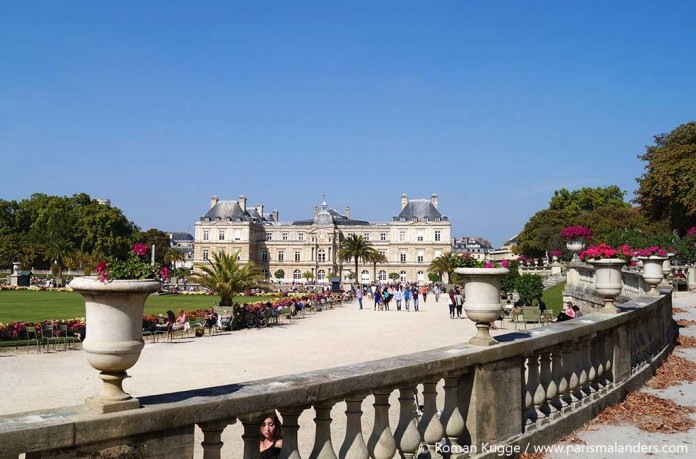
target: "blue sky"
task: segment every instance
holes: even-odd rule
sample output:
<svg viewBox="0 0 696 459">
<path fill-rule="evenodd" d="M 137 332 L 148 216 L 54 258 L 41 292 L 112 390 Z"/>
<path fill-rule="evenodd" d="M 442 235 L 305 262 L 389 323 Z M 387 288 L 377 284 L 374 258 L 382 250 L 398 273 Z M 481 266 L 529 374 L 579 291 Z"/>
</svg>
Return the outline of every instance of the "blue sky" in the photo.
<svg viewBox="0 0 696 459">
<path fill-rule="evenodd" d="M 0 141 L 1 199 L 24 199 L 36 192 L 66 196 L 81 192 L 109 199 L 142 229 L 192 231 L 194 221 L 208 210 L 210 195 L 232 200 L 245 193 L 251 205 L 263 202 L 266 210 L 278 209 L 281 220 L 307 219 L 325 191 L 329 205 L 340 210 L 350 205 L 352 218 L 385 221 L 398 213 L 401 193 L 417 199 L 439 194 L 441 211 L 453 221 L 453 235 L 484 236 L 497 245 L 518 232 L 533 213 L 546 207 L 554 189 L 619 185 L 631 199 L 645 164 L 638 159 L 656 135 L 696 118 L 695 3 L 687 1 L 442 1 L 246 2 L 118 1 L 8 1 L 0 2 Z"/>
</svg>

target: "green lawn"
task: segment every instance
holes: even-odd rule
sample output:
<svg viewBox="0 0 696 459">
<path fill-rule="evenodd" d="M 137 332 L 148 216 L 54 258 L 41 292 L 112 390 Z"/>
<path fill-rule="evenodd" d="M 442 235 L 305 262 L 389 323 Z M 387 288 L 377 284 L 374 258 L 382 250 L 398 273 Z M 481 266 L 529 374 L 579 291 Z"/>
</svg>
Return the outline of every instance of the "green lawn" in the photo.
<svg viewBox="0 0 696 459">
<path fill-rule="evenodd" d="M 85 316 L 84 300 L 80 294 L 73 292 L 48 291 L 10 290 L 1 290 L 0 295 L 0 322 L 28 321 L 33 322 L 44 320 L 65 319 L 72 319 Z M 179 309 L 190 310 L 210 307 L 216 305 L 219 299 L 217 296 L 201 295 L 151 295 L 146 302 L 145 309 L 145 314 L 158 314 L 163 313 L 170 309 L 176 313 Z M 234 301 L 241 303 L 245 302 L 268 301 L 267 297 L 249 296 L 251 297 L 236 297 Z"/>
<path fill-rule="evenodd" d="M 563 304 L 562 292 L 566 284 L 565 281 L 543 291 L 542 299 L 546 304 L 547 308 L 553 310 L 555 315 L 557 315 L 561 312 Z"/>
</svg>

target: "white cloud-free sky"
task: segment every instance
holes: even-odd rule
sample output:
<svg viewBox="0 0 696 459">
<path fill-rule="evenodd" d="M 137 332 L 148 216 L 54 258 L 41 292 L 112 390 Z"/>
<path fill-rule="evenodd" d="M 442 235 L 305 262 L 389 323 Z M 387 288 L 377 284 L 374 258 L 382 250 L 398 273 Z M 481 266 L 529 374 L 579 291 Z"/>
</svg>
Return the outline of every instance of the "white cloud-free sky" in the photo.
<svg viewBox="0 0 696 459">
<path fill-rule="evenodd" d="M 546 207 L 554 189 L 619 185 L 631 199 L 645 164 L 638 159 L 654 136 L 696 118 L 695 3 L 687 1 L 348 1 L 342 2 L 27 1 L 11 0 L 0 3 L 0 162 L 2 199 L 24 199 L 36 192 L 62 196 L 82 192 L 109 199 L 140 227 L 192 232 L 193 222 L 207 211 L 211 194 L 230 200 L 245 194 L 251 206 L 263 202 L 266 210 L 278 209 L 281 220 L 309 218 L 325 192 L 329 206 L 341 210 L 350 205 L 352 218 L 386 221 L 398 213 L 401 193 L 420 199 L 438 193 L 441 211 L 453 221 L 453 235 L 485 236 L 497 245 L 518 232 L 533 213 Z"/>
</svg>

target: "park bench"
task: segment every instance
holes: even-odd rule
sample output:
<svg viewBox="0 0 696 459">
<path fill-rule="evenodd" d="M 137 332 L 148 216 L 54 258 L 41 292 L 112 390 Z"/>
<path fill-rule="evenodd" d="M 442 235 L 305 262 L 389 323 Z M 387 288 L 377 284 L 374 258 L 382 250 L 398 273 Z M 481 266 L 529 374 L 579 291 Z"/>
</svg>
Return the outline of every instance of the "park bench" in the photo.
<svg viewBox="0 0 696 459">
<path fill-rule="evenodd" d="M 513 320 L 515 324 L 515 330 L 517 330 L 518 323 L 523 323 L 527 330 L 527 324 L 541 323 L 545 321 L 541 311 L 538 307 L 532 306 L 527 306 L 519 308 L 519 312 L 513 312 Z"/>
</svg>

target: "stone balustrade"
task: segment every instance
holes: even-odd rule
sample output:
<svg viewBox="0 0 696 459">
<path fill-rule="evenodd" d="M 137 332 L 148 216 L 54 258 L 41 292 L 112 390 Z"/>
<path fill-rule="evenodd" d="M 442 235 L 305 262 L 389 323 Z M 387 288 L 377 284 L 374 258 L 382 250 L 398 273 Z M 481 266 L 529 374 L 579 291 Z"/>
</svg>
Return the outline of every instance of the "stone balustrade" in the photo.
<svg viewBox="0 0 696 459">
<path fill-rule="evenodd" d="M 283 447 L 281 458 L 330 458 L 414 458 L 427 451 L 431 457 L 462 457 L 465 452 L 491 458 L 501 451 L 510 452 L 527 445 L 552 442 L 584 424 L 605 407 L 622 399 L 629 390 L 642 384 L 671 349 L 676 328 L 671 316 L 671 295 L 655 297 L 639 296 L 619 305 L 623 314 L 596 313 L 563 323 L 497 336 L 500 344 L 484 348 L 464 344 L 370 362 L 264 380 L 237 383 L 191 391 L 140 397 L 143 408 L 102 415 L 77 406 L 0 416 L 0 459 L 16 458 L 24 452 L 27 459 L 94 457 L 192 458 L 195 448 L 202 448 L 204 458 L 257 458 L 260 437 L 259 426 L 263 414 L 277 409 L 283 420 Z M 236 422 L 244 445 L 235 450 L 221 441 L 223 431 Z M 346 411 L 338 424 L 331 417 L 331 407 L 345 401 Z M 313 445 L 300 444 L 299 429 L 313 431 Z M 374 416 L 362 416 L 366 398 L 374 399 Z M 194 445 L 194 433 L 196 425 L 203 431 L 203 443 Z M 316 413 L 312 421 L 299 423 L 305 409 Z M 423 402 L 422 410 L 416 411 L 415 395 Z M 332 432 L 332 424 L 344 426 L 341 432 Z M 398 394 L 398 404 L 389 401 Z"/>
</svg>

